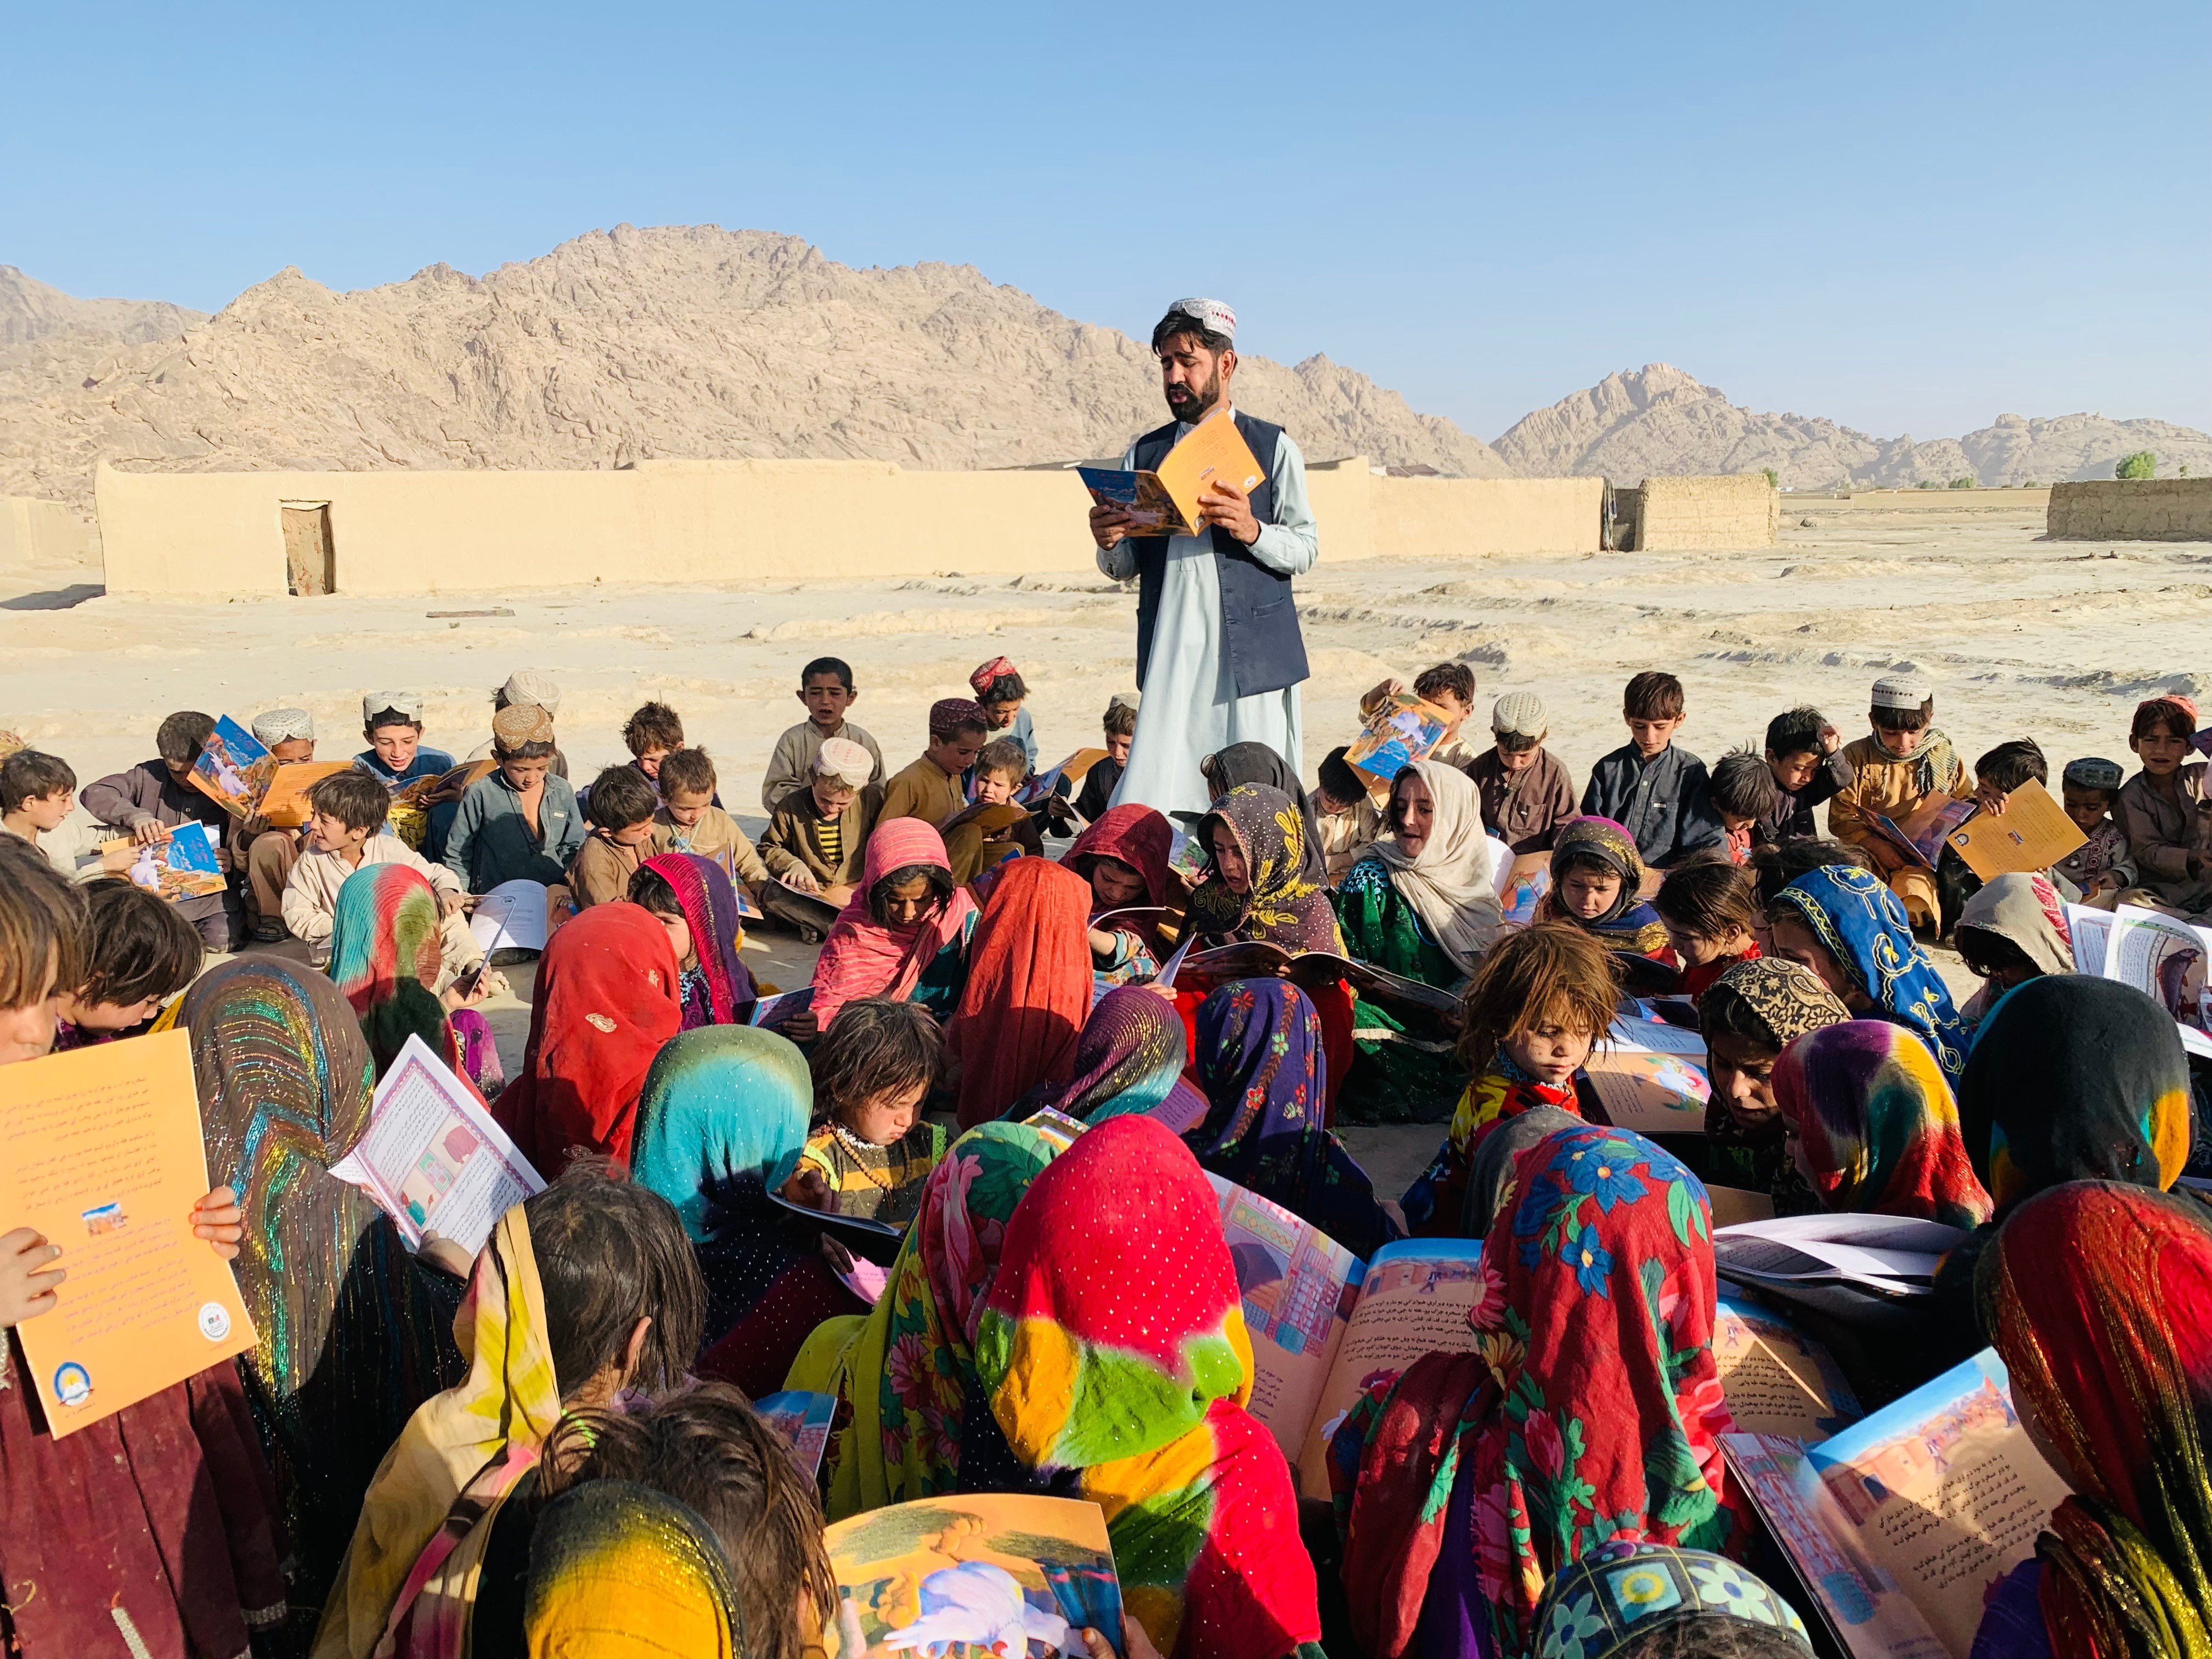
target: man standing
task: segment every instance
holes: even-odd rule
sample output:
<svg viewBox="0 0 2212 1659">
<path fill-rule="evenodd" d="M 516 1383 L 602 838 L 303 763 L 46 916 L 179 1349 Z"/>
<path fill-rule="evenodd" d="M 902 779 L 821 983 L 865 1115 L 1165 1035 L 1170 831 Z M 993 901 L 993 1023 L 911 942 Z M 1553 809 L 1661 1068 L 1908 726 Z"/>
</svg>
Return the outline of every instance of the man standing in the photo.
<svg viewBox="0 0 2212 1659">
<path fill-rule="evenodd" d="M 1210 803 L 1199 763 L 1233 742 L 1267 744 L 1299 773 L 1302 737 L 1298 686 L 1310 674 L 1291 586 L 1317 558 L 1317 528 L 1309 504 L 1302 453 L 1283 429 L 1231 408 L 1236 313 L 1217 301 L 1194 297 L 1176 302 L 1152 332 L 1172 422 L 1136 440 L 1121 463 L 1126 470 L 1153 470 L 1192 426 L 1218 410 L 1233 417 L 1264 477 L 1249 496 L 1224 479 L 1198 498 L 1205 528 L 1198 536 L 1132 537 L 1128 514 L 1117 506 L 1095 505 L 1089 518 L 1101 571 L 1116 580 L 1139 577 L 1137 672 L 1143 698 L 1137 732 L 1114 800 L 1146 804 L 1164 812 L 1202 812 Z"/>
</svg>

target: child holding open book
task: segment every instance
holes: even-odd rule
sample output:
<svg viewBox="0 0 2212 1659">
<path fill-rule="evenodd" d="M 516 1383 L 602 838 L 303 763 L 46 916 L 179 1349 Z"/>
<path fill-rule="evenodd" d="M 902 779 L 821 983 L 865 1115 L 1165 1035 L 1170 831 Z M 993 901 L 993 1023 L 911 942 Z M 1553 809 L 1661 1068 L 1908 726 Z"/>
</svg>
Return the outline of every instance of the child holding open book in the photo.
<svg viewBox="0 0 2212 1659">
<path fill-rule="evenodd" d="M 1540 1113 L 1508 1138 L 1516 1146 L 1582 1116 L 1574 1080 L 1612 1022 L 1619 992 L 1611 952 L 1590 934 L 1565 923 L 1540 923 L 1502 939 L 1487 951 L 1463 1000 L 1457 1058 L 1474 1079 L 1458 1102 L 1445 1142 L 1401 1200 L 1405 1220 L 1413 1236 L 1481 1237 L 1490 1228 L 1490 1204 L 1511 1160 L 1484 1156 L 1485 1144 L 1518 1118 Z"/>
<path fill-rule="evenodd" d="M 1917 861 L 1874 821 L 1880 815 L 1901 826 L 1934 793 L 1961 799 L 1973 793 L 1973 782 L 1946 737 L 1933 725 L 1934 697 L 1929 684 L 1915 675 L 1884 676 L 1873 686 L 1869 714 L 1870 734 L 1852 741 L 1843 752 L 1854 774 L 1851 783 L 1838 791 L 1829 804 L 1829 830 L 1832 837 L 1857 848 L 1870 860 L 1903 904 L 1914 927 L 1933 927 L 1939 921 L 1939 900 L 1934 872 Z"/>
<path fill-rule="evenodd" d="M 143 847 L 166 842 L 173 829 L 192 822 L 206 824 L 218 866 L 228 874 L 232 871 L 230 813 L 188 781 L 206 740 L 216 731 L 216 720 L 204 713 L 186 710 L 173 714 L 162 721 L 156 736 L 157 757 L 84 786 L 81 803 L 99 823 Z M 235 949 L 242 927 L 242 908 L 235 892 L 227 886 L 223 892 L 179 899 L 178 913 L 195 926 L 209 950 L 227 951 Z"/>
</svg>

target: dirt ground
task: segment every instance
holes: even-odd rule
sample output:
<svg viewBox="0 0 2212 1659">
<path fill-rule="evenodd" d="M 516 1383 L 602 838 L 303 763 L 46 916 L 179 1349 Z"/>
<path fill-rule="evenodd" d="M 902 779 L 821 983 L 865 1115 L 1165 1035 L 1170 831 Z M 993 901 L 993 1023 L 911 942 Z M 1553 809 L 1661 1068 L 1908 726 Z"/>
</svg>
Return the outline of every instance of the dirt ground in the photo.
<svg viewBox="0 0 2212 1659">
<path fill-rule="evenodd" d="M 1323 523 L 1321 564 L 1297 588 L 1314 677 L 1305 688 L 1306 777 L 1328 746 L 1352 734 L 1357 696 L 1382 677 L 1458 657 L 1475 667 L 1480 706 L 1507 690 L 1536 690 L 1553 713 L 1553 745 L 1577 780 L 1624 738 L 1620 687 L 1639 669 L 1671 668 L 1689 691 L 1684 744 L 1705 759 L 1759 741 L 1769 716 L 1799 702 L 1819 704 L 1849 736 L 1863 730 L 1866 689 L 1881 673 L 1911 666 L 1935 682 L 1939 722 L 1967 760 L 2002 738 L 2034 737 L 2056 771 L 2072 757 L 2097 753 L 2127 763 L 2127 720 L 2143 696 L 2212 692 L 2196 631 L 2212 619 L 2212 544 L 2046 543 L 2039 513 L 1903 501 L 1886 509 L 1785 497 L 1782 545 L 1770 550 L 1330 563 Z M 181 707 L 240 717 L 287 703 L 313 712 L 325 758 L 354 753 L 363 695 L 407 687 L 427 698 L 428 743 L 461 754 L 487 737 L 491 690 L 518 666 L 549 670 L 563 687 L 557 723 L 575 782 L 626 757 L 617 734 L 624 716 L 649 697 L 669 701 L 720 764 L 723 799 L 757 832 L 759 773 L 778 732 L 804 715 L 793 694 L 804 661 L 832 653 L 852 663 L 862 694 L 853 717 L 876 736 L 893 769 L 918 754 L 928 702 L 964 691 L 970 667 L 1003 653 L 1023 668 L 1044 761 L 1093 741 L 1109 696 L 1133 684 L 1133 597 L 1085 565 L 1080 520 L 1072 519 L 1060 572 L 1016 579 L 943 577 L 848 585 L 757 580 L 696 588 L 624 587 L 613 550 L 606 579 L 592 587 L 490 595 L 167 602 L 106 597 L 79 572 L 0 578 L 0 726 L 66 757 L 86 781 L 147 757 L 159 720 Z M 1437 1130 L 1352 1131 L 1385 1192 L 1419 1170 Z M 813 952 L 788 936 L 761 934 L 748 949 L 757 974 L 787 986 L 804 982 Z M 529 1009 L 517 998 L 495 1012 L 509 1066 L 520 1058 Z M 1974 983 L 1949 959 L 1946 975 L 1964 990 Z M 81 811 L 60 833 L 73 840 L 88 826 Z"/>
</svg>

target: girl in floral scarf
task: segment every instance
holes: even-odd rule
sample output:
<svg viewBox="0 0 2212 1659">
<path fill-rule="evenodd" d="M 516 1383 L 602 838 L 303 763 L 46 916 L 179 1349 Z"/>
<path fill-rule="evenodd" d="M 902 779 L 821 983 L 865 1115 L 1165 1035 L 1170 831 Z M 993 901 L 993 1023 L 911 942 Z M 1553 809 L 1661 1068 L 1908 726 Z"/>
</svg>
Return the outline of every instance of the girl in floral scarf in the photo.
<svg viewBox="0 0 2212 1659">
<path fill-rule="evenodd" d="M 1518 1656 L 1528 1650 L 1534 1616 L 1550 1578 L 1599 1546 L 1617 1539 L 1740 1554 L 1746 1512 L 1726 1474 L 1717 1437 L 1733 1430 L 1711 1349 L 1716 1293 L 1709 1206 L 1702 1184 L 1670 1155 L 1632 1133 L 1586 1125 L 1546 1138 L 1516 1158 L 1513 1203 L 1499 1213 L 1484 1243 L 1484 1297 L 1469 1318 L 1481 1342 L 1477 1355 L 1431 1354 L 1359 1402 L 1332 1443 L 1332 1478 L 1346 1534 L 1344 1573 L 1355 1638 L 1382 1659 L 1410 1651 Z"/>
</svg>

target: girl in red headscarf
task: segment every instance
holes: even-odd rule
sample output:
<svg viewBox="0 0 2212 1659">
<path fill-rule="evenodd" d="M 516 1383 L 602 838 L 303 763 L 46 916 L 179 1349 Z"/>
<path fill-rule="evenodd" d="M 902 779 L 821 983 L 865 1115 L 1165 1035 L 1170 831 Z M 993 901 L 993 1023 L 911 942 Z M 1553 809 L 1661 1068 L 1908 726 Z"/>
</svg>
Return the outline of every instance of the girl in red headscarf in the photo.
<svg viewBox="0 0 2212 1659">
<path fill-rule="evenodd" d="M 494 1115 L 534 1168 L 549 1181 L 556 1179 L 576 1152 L 603 1154 L 628 1164 L 639 1095 L 654 1056 L 683 1027 L 681 987 L 669 934 L 659 920 L 641 907 L 624 901 L 592 906 L 555 932 L 540 960 L 528 1043 L 520 1074 L 494 1103 Z"/>
<path fill-rule="evenodd" d="M 1026 857 L 1009 863 L 990 896 L 976 929 L 960 1006 L 949 1026 L 948 1060 L 958 1071 L 959 1122 L 963 1129 L 998 1116 L 1037 1083 L 1066 1084 L 1070 1079 L 1080 1030 L 1091 1006 L 1092 988 L 1089 939 L 1090 885 L 1074 872 L 1048 860 Z"/>
<path fill-rule="evenodd" d="M 1165 817 L 1149 806 L 1132 802 L 1110 808 L 1084 831 L 1060 862 L 1091 884 L 1092 919 L 1134 908 L 1161 908 L 1170 904 L 1171 886 L 1168 861 L 1173 832 Z M 1133 918 L 1123 918 L 1111 928 L 1091 927 L 1091 960 L 1100 991 L 1156 975 L 1166 952 L 1154 927 Z"/>
</svg>

